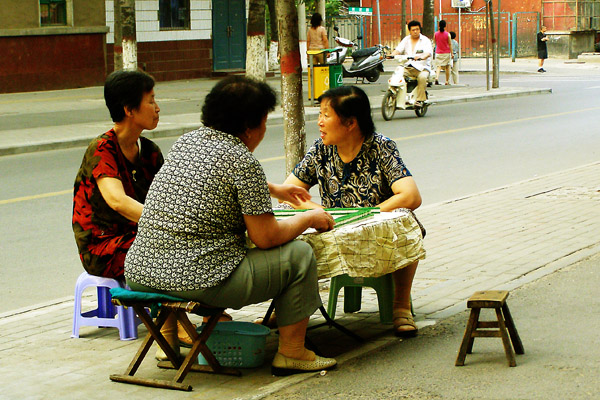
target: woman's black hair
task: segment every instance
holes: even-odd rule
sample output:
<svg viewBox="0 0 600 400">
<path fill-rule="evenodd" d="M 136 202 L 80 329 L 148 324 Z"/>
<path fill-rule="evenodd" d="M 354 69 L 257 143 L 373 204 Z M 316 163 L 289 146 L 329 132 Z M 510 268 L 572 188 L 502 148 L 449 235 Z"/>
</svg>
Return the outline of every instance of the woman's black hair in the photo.
<svg viewBox="0 0 600 400">
<path fill-rule="evenodd" d="M 375 131 L 375 126 L 372 118 L 369 98 L 363 90 L 355 86 L 341 86 L 329 90 L 324 93 L 317 99 L 319 103 L 325 100 L 329 100 L 329 104 L 344 124 L 348 122 L 350 118 L 355 117 L 362 134 L 366 138 L 372 136 Z"/>
<path fill-rule="evenodd" d="M 416 20 L 413 20 L 408 23 L 408 28 L 409 30 L 414 26 L 418 26 L 422 31 L 422 27 L 420 22 Z"/>
<path fill-rule="evenodd" d="M 440 32 L 444 32 L 444 31 L 446 27 L 446 25 L 447 25 L 445 20 L 440 20 L 439 23 L 438 27 Z"/>
<path fill-rule="evenodd" d="M 323 19 L 320 13 L 315 12 L 312 16 L 310 22 L 312 27 L 314 28 L 318 28 L 321 24 L 323 20 Z"/>
<path fill-rule="evenodd" d="M 216 84 L 205 98 L 201 118 L 203 125 L 238 137 L 248 129 L 257 128 L 261 123 L 263 118 L 270 112 L 274 110 L 276 103 L 276 95 L 274 91 L 267 83 L 250 78 L 234 75 L 223 79 Z"/>
<path fill-rule="evenodd" d="M 104 85 L 104 96 L 106 105 L 109 110 L 113 122 L 121 122 L 125 117 L 125 107 L 134 110 L 138 109 L 142 101 L 144 94 L 151 92 L 153 90 L 155 83 L 154 79 L 146 73 L 141 71 L 134 71 L 118 70 L 113 72 L 108 76 Z"/>
</svg>

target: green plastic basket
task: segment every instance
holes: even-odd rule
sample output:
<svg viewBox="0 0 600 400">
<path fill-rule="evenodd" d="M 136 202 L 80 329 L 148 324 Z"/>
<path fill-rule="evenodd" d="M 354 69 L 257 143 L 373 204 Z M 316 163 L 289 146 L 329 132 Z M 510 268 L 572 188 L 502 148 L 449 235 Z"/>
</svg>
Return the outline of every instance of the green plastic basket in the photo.
<svg viewBox="0 0 600 400">
<path fill-rule="evenodd" d="M 266 338 L 271 330 L 265 326 L 247 322 L 229 321 L 231 322 L 218 322 L 207 342 L 208 347 L 213 353 L 221 365 L 229 367 L 250 368 L 258 367 L 262 365 L 264 361 Z M 200 353 L 198 357 L 198 363 L 202 365 L 208 364 L 205 358 Z M 202 331 L 203 325 L 197 328 L 199 333 Z"/>
</svg>

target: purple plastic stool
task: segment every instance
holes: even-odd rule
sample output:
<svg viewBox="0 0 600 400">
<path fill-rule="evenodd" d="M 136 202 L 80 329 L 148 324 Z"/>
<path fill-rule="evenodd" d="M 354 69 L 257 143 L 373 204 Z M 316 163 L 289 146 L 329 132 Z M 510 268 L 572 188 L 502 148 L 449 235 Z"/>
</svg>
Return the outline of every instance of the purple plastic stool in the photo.
<svg viewBox="0 0 600 400">
<path fill-rule="evenodd" d="M 111 297 L 109 289 L 119 287 L 126 288 L 125 283 L 114 279 L 89 275 L 87 272 L 83 272 L 79 277 L 76 283 L 75 291 L 73 325 L 72 338 L 79 338 L 79 330 L 81 326 L 115 327 L 119 329 L 120 340 L 132 340 L 137 339 L 137 328 L 141 321 L 136 315 L 133 308 L 127 308 L 120 306 L 114 306 L 111 302 Z M 83 291 L 90 286 L 96 287 L 98 295 L 98 308 L 94 310 L 81 313 L 81 303 Z"/>
</svg>

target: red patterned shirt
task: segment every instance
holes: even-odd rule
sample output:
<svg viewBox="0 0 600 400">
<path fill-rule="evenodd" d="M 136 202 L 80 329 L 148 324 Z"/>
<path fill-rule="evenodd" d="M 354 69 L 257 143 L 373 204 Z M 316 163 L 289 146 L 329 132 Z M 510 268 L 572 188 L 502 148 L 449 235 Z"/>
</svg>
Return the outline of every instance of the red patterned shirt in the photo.
<svg viewBox="0 0 600 400">
<path fill-rule="evenodd" d="M 74 189 L 72 225 L 81 260 L 86 271 L 93 275 L 115 278 L 122 278 L 125 255 L 132 243 L 137 232 L 137 224 L 110 208 L 102 196 L 97 185 L 97 178 L 110 177 L 118 179 L 122 182 L 126 194 L 143 204 L 151 182 L 163 163 L 163 156 L 157 145 L 150 140 L 140 137 L 140 153 L 136 163 L 132 163 L 124 157 L 118 143 L 116 133 L 112 129 L 91 142 L 85 154 L 75 180 Z"/>
</svg>

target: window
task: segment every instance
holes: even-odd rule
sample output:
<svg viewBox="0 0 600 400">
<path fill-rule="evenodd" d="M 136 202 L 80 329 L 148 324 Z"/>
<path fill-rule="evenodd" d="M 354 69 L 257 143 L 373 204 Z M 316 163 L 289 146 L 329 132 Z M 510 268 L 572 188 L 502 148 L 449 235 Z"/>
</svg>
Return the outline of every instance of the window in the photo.
<svg viewBox="0 0 600 400">
<path fill-rule="evenodd" d="M 67 25 L 66 10 L 66 0 L 39 0 L 40 8 L 40 22 L 41 26 L 63 25 Z"/>
<path fill-rule="evenodd" d="M 190 8 L 189 6 L 190 0 L 159 0 L 159 12 L 160 30 L 169 30 L 190 29 Z"/>
</svg>

